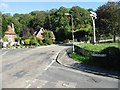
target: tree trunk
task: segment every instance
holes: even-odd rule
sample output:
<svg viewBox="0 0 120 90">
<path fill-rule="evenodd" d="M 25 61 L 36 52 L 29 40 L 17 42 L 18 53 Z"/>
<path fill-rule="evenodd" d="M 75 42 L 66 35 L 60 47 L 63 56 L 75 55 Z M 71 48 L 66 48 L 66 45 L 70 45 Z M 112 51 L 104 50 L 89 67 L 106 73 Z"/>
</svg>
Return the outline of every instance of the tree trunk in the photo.
<svg viewBox="0 0 120 90">
<path fill-rule="evenodd" d="M 116 37 L 115 30 L 113 30 L 113 42 L 116 42 Z"/>
</svg>

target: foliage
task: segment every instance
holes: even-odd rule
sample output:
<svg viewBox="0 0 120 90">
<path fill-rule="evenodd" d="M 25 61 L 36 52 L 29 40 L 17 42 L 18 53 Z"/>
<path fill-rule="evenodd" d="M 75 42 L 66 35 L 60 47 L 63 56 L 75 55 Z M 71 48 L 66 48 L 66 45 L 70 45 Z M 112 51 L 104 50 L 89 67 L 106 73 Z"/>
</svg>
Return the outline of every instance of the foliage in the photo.
<svg viewBox="0 0 120 90">
<path fill-rule="evenodd" d="M 38 45 L 38 42 L 36 37 L 34 36 L 32 36 L 31 35 L 30 40 L 31 45 Z"/>
<path fill-rule="evenodd" d="M 1 29 L 2 33 L 2 37 L 4 37 L 5 32 L 7 29 L 7 27 L 8 21 L 6 17 L 8 17 L 6 15 L 2 15 L 2 31 Z"/>
<path fill-rule="evenodd" d="M 118 43 L 102 43 L 94 45 L 92 44 L 87 44 L 89 43 L 85 44 L 87 43 L 83 44 L 80 44 L 80 47 L 91 51 L 98 52 L 108 47 L 114 47 L 118 48 L 118 46 L 119 48 Z"/>
<path fill-rule="evenodd" d="M 70 51 L 69 52 L 69 56 L 75 60 L 81 62 L 82 63 L 89 62 L 90 61 L 89 57 L 83 56 L 75 52 L 73 54 L 72 50 Z"/>
<path fill-rule="evenodd" d="M 73 29 L 78 32 L 79 31 L 85 31 L 86 33 L 91 32 L 91 17 L 90 19 L 88 10 L 86 10 L 82 8 L 79 7 L 79 6 L 75 6 L 70 9 L 64 7 L 60 7 L 57 11 L 56 9 L 49 13 L 46 18 L 45 23 L 45 28 L 52 30 L 55 34 L 56 40 L 58 41 L 62 41 L 68 39 L 72 39 L 71 34 L 72 33 L 71 26 L 71 17 L 69 16 L 65 16 L 65 13 L 70 13 L 73 17 Z M 82 33 L 79 33 L 79 35 L 77 34 L 75 38 L 77 37 L 77 39 L 81 37 L 80 36 L 84 33 L 80 32 Z"/>
<path fill-rule="evenodd" d="M 80 47 L 81 47 L 88 50 L 94 51 L 94 53 L 101 54 L 106 54 L 106 56 L 104 57 L 98 57 L 100 56 L 97 57 L 93 56 L 89 58 L 91 63 L 93 63 L 95 65 L 106 68 L 113 69 L 118 69 L 119 68 L 118 65 L 119 67 L 118 63 L 120 63 L 119 58 L 120 58 L 119 54 L 120 56 L 120 50 L 118 44 L 119 43 L 106 43 L 97 45 L 87 44 L 81 44 Z"/>
<path fill-rule="evenodd" d="M 34 33 L 34 30 L 35 29 L 26 27 L 22 29 L 20 35 L 22 37 L 27 38 L 31 37 Z"/>
<path fill-rule="evenodd" d="M 103 59 L 98 59 L 94 60 L 94 64 L 95 62 L 96 64 L 107 68 L 114 69 L 119 69 L 119 65 L 120 61 L 119 58 L 120 60 L 120 49 L 115 47 L 108 47 L 103 50 L 99 52 L 101 53 L 104 54 L 106 54 L 106 57 L 102 58 Z M 97 62 L 98 62 L 98 63 L 97 64 Z"/>
<path fill-rule="evenodd" d="M 118 2 L 109 2 L 99 7 L 96 12 L 98 16 L 98 17 L 96 21 L 96 27 L 98 28 L 97 31 L 97 36 L 100 37 L 102 35 L 106 36 L 113 35 L 113 40 L 115 43 L 115 38 L 118 32 L 119 33 L 120 32 L 118 23 L 120 22 L 118 20 L 120 16 L 119 12 L 120 14 L 120 9 L 118 5 Z"/>
<path fill-rule="evenodd" d="M 44 43 L 45 43 L 49 45 L 53 44 L 55 37 L 52 31 L 47 31 L 47 30 L 43 33 Z"/>
<path fill-rule="evenodd" d="M 47 15 L 45 11 L 33 11 L 29 14 L 33 16 L 34 17 L 30 20 L 29 25 L 31 27 L 35 29 L 39 29 L 40 27 L 44 27 L 44 24 L 46 16 Z"/>
<path fill-rule="evenodd" d="M 44 38 L 44 43 L 49 45 L 53 44 L 53 41 L 50 39 L 46 38 L 45 40 Z"/>
<path fill-rule="evenodd" d="M 43 41 L 41 39 L 37 39 L 39 45 L 43 45 Z"/>
<path fill-rule="evenodd" d="M 15 40 L 17 42 L 21 39 L 17 34 L 17 38 L 16 36 Z"/>
<path fill-rule="evenodd" d="M 2 14 L 2 33 L 3 37 L 6 30 L 8 24 L 13 23 L 15 27 L 15 32 L 22 38 L 26 39 L 33 35 L 35 31 L 39 30 L 42 26 L 45 29 L 50 30 L 54 33 L 54 37 L 56 37 L 56 41 L 61 41 L 68 40 L 66 39 L 72 40 L 72 20 L 70 16 L 66 16 L 65 13 L 68 13 L 72 15 L 73 19 L 73 28 L 75 36 L 75 39 L 77 39 L 77 41 L 81 41 L 81 39 L 85 37 L 86 34 L 89 37 L 93 35 L 92 26 L 92 20 L 89 14 L 91 13 L 89 12 L 94 10 L 90 9 L 85 9 L 78 6 L 74 6 L 71 8 L 67 8 L 62 6 L 58 9 L 52 9 L 48 11 L 32 11 L 31 13 L 27 14 L 19 14 L 17 13 L 12 16 L 7 16 L 9 15 Z M 119 29 L 118 24 L 120 12 L 120 8 L 118 8 L 118 3 L 108 2 L 108 3 L 103 5 L 98 8 L 96 12 L 98 16 L 98 18 L 96 21 L 96 28 L 97 26 L 96 32 L 97 37 L 104 36 L 108 36 L 113 35 L 114 39 L 116 35 L 116 34 L 120 32 Z M 51 39 L 50 41 L 52 41 Z"/>
<path fill-rule="evenodd" d="M 25 39 L 24 42 L 25 45 L 30 45 L 31 41 L 30 39 Z"/>
</svg>

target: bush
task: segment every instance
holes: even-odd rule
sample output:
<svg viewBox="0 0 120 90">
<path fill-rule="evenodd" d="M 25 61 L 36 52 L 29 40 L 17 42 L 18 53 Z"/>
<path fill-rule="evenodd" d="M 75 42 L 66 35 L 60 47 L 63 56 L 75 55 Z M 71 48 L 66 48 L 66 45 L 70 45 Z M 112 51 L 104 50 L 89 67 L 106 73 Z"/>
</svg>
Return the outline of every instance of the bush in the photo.
<svg viewBox="0 0 120 90">
<path fill-rule="evenodd" d="M 21 39 L 17 34 L 17 38 L 16 36 L 15 40 L 17 42 Z"/>
<path fill-rule="evenodd" d="M 118 69 L 118 68 L 120 61 L 119 62 L 120 56 L 120 49 L 115 47 L 108 47 L 98 53 L 102 54 L 106 54 L 106 56 L 104 57 L 93 57 L 92 59 L 94 64 L 107 68 L 112 69 Z"/>
<path fill-rule="evenodd" d="M 43 45 L 43 43 L 41 39 L 37 39 L 38 43 L 38 44 Z"/>
<path fill-rule="evenodd" d="M 54 44 L 52 43 L 56 41 L 54 40 L 55 38 L 54 33 L 52 31 L 48 31 L 46 30 L 43 34 L 44 39 L 44 43 L 49 45 Z"/>
<path fill-rule="evenodd" d="M 53 41 L 50 39 L 44 39 L 44 43 L 45 43 L 49 45 L 53 44 Z"/>
<path fill-rule="evenodd" d="M 73 58 L 73 59 L 82 63 L 85 63 L 90 61 L 89 58 L 90 57 L 83 56 L 79 54 L 74 52 L 75 53 L 69 52 L 69 56 Z"/>
<path fill-rule="evenodd" d="M 31 37 L 31 43 L 30 41 L 31 45 L 37 45 L 38 44 L 37 39 L 36 37 Z"/>
<path fill-rule="evenodd" d="M 31 41 L 30 39 L 25 39 L 24 41 L 25 45 L 30 45 Z"/>
<path fill-rule="evenodd" d="M 69 39 L 67 39 L 63 41 L 65 42 L 63 43 L 69 43 Z"/>
</svg>

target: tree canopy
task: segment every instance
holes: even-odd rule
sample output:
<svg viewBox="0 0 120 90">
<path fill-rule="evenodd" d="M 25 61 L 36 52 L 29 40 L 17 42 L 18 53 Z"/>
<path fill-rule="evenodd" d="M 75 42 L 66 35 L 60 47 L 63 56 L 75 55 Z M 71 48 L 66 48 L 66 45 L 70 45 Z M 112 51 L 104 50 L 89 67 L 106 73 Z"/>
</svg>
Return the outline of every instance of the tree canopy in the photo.
<svg viewBox="0 0 120 90">
<path fill-rule="evenodd" d="M 7 16 L 9 15 L 2 14 L 2 34 L 4 37 L 4 32 L 6 31 L 7 27 L 8 24 L 13 23 L 14 23 L 15 28 L 15 32 L 20 36 L 24 33 L 27 38 L 28 35 L 23 32 L 27 32 L 32 31 L 32 33 L 36 31 L 42 27 L 45 29 L 50 30 L 55 34 L 55 37 L 57 41 L 61 41 L 69 39 L 72 39 L 72 30 L 71 25 L 72 27 L 72 21 L 70 16 L 66 16 L 65 13 L 68 13 L 72 15 L 73 19 L 73 28 L 75 36 L 75 39 L 80 40 L 85 37 L 85 35 L 89 36 L 93 35 L 93 31 L 92 28 L 93 28 L 92 24 L 92 20 L 90 16 L 90 11 L 94 11 L 91 8 L 87 9 L 82 8 L 79 6 L 74 6 L 71 8 L 67 8 L 63 6 L 62 6 L 58 9 L 52 9 L 48 11 L 38 11 L 40 10 L 30 12 L 29 14 L 19 14 L 17 13 L 12 16 Z M 119 18 L 117 17 L 120 17 L 120 10 L 119 6 L 120 6 L 119 2 L 109 2 L 99 7 L 96 11 L 98 17 L 96 20 L 96 28 L 97 37 L 106 36 L 113 36 L 115 39 L 116 34 L 120 32 L 119 29 Z"/>
<path fill-rule="evenodd" d="M 115 43 L 115 37 L 120 31 L 119 26 L 118 28 L 119 24 L 120 21 L 118 21 L 120 16 L 120 11 L 119 2 L 109 2 L 99 7 L 96 12 L 98 16 L 97 20 L 96 21 L 96 27 L 98 28 L 97 31 L 97 35 L 102 36 L 107 36 L 105 37 L 109 36 L 113 36 L 113 40 Z"/>
</svg>

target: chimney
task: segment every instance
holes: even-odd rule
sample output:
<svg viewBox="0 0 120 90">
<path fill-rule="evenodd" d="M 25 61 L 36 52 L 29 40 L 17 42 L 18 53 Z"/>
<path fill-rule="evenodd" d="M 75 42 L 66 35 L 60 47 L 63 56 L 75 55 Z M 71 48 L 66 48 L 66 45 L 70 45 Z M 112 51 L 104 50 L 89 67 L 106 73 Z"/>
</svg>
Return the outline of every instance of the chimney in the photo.
<svg viewBox="0 0 120 90">
<path fill-rule="evenodd" d="M 14 32 L 15 32 L 14 25 L 12 22 L 11 27 L 13 31 Z"/>
</svg>

